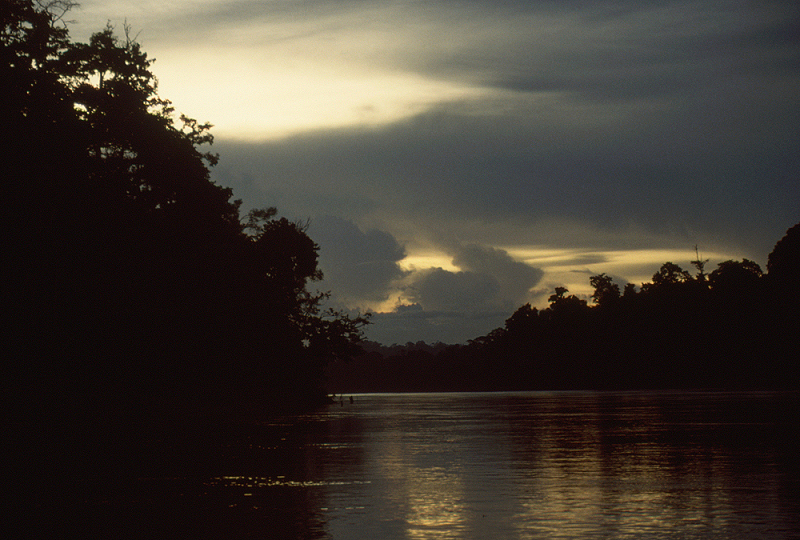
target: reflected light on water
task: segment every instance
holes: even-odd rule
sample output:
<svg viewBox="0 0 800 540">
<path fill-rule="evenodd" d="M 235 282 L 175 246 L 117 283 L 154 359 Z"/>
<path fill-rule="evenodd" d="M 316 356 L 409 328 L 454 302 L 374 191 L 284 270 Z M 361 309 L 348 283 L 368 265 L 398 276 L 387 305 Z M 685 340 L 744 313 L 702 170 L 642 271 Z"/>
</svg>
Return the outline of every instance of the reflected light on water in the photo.
<svg viewBox="0 0 800 540">
<path fill-rule="evenodd" d="M 121 508 L 132 508 L 130 526 L 153 529 L 142 515 L 170 530 L 176 527 L 166 518 L 199 507 L 202 527 L 238 532 L 214 538 L 424 539 L 655 538 L 659 539 L 756 538 L 767 540 L 800 538 L 800 475 L 797 464 L 798 442 L 790 412 L 797 410 L 797 397 L 765 393 L 661 393 L 523 392 L 486 394 L 357 395 L 353 405 L 337 405 L 269 428 L 261 441 L 249 436 L 229 449 L 221 473 L 205 478 L 199 488 L 188 478 L 145 479 Z"/>
<path fill-rule="evenodd" d="M 361 409 L 352 413 L 363 415 L 357 429 L 364 430 L 362 464 L 357 473 L 372 479 L 365 514 L 348 523 L 365 525 L 373 514 L 396 524 L 394 538 L 623 538 L 627 537 L 672 538 L 747 537 L 782 538 L 792 529 L 790 503 L 780 497 L 781 476 L 788 472 L 778 464 L 787 460 L 787 448 L 774 438 L 779 434 L 768 404 L 757 395 L 695 394 L 586 393 L 401 396 L 376 396 L 373 410 L 366 397 L 360 397 Z M 331 538 L 358 538 L 357 533 L 334 527 Z"/>
<path fill-rule="evenodd" d="M 401 520 L 407 524 L 407 533 L 409 538 L 451 538 L 462 528 L 464 520 L 463 490 L 457 470 L 447 470 L 443 467 L 433 465 L 436 458 L 419 445 L 419 440 L 400 431 L 393 431 L 378 439 L 370 450 L 370 455 L 381 456 L 381 459 L 375 461 L 375 474 L 387 480 L 390 486 L 387 496 L 397 513 L 392 518 Z"/>
<path fill-rule="evenodd" d="M 407 500 L 408 508 L 406 517 L 409 537 L 417 539 L 429 538 L 433 535 L 438 538 L 458 537 L 465 521 L 463 500 L 464 496 L 461 489 L 459 478 L 438 468 L 431 470 L 421 470 L 411 471 L 411 481 L 408 486 Z"/>
</svg>

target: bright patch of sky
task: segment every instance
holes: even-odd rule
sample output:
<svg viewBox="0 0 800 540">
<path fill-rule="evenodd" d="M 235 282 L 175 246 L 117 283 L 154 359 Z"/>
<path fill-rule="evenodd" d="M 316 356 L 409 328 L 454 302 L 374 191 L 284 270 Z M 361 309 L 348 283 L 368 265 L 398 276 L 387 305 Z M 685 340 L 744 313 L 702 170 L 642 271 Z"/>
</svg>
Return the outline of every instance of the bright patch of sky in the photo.
<svg viewBox="0 0 800 540">
<path fill-rule="evenodd" d="M 85 2 L 82 12 L 92 14 L 90 22 L 74 25 L 79 38 L 86 39 L 89 32 L 102 28 L 99 12 L 107 15 L 120 34 L 125 23 L 157 62 L 153 68 L 160 80 L 160 92 L 174 103 L 177 109 L 203 121 L 213 122 L 217 136 L 260 141 L 311 130 L 387 124 L 418 114 L 439 103 L 485 96 L 490 90 L 464 81 L 454 81 L 398 66 L 401 50 L 421 48 L 419 31 L 432 32 L 422 26 L 413 5 L 377 4 L 353 14 L 344 3 L 339 11 L 323 2 L 239 2 L 207 1 L 166 3 L 148 2 Z M 414 17 L 409 22 L 403 13 Z"/>
</svg>

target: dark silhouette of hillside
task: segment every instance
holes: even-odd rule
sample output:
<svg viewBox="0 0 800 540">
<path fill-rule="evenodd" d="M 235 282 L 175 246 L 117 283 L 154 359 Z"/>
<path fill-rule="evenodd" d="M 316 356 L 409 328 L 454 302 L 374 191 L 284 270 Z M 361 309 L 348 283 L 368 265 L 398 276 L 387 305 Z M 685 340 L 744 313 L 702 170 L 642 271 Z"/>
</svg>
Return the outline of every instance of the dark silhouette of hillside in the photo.
<svg viewBox="0 0 800 540">
<path fill-rule="evenodd" d="M 557 286 L 548 308 L 540 310 L 526 304 L 510 316 L 503 327 L 463 344 L 432 349 L 410 344 L 403 348 L 373 350 L 349 364 L 331 364 L 329 387 L 332 392 L 599 389 L 725 388 L 797 388 L 800 315 L 800 223 L 790 228 L 769 256 L 766 275 L 753 260 L 725 261 L 708 274 L 703 260 L 692 261 L 695 274 L 667 261 L 641 288 L 627 283 L 623 290 L 606 274 L 591 276 L 592 305 Z"/>
</svg>

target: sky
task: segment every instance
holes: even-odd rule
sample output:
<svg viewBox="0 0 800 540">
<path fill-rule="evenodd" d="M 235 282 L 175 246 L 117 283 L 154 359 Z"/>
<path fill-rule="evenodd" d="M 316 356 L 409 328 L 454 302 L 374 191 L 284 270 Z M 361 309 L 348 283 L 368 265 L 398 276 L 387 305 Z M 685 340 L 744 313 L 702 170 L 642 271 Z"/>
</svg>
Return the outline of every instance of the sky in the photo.
<svg viewBox="0 0 800 540">
<path fill-rule="evenodd" d="M 232 188 L 245 209 L 275 206 L 283 217 L 309 223 L 308 234 L 320 247 L 320 266 L 326 278 L 312 287 L 331 292 L 329 305 L 346 311 L 374 313 L 365 337 L 387 344 L 423 341 L 460 343 L 489 333 L 526 302 L 543 309 L 557 285 L 589 300 L 589 277 L 604 272 L 621 285 L 646 283 L 667 260 L 690 270 L 696 247 L 710 270 L 723 260 L 749 258 L 766 269 L 767 256 L 788 228 L 800 221 L 800 4 L 793 0 L 712 1 L 458 0 L 92 0 L 69 13 L 71 38 L 82 42 L 110 21 L 121 32 L 126 23 L 151 58 L 161 96 L 172 101 L 177 111 L 212 125 L 220 161 L 211 174 L 215 182 Z"/>
</svg>

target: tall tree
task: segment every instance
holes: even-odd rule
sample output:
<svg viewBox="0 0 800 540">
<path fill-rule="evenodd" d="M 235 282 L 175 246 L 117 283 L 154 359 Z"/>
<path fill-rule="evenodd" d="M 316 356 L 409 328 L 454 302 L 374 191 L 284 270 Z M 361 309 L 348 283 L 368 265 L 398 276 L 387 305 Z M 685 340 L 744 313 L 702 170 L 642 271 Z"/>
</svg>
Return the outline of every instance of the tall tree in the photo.
<svg viewBox="0 0 800 540">
<path fill-rule="evenodd" d="M 800 297 L 800 222 L 787 230 L 785 236 L 778 241 L 768 257 L 767 269 L 770 280 L 785 294 L 793 297 L 793 301 L 797 301 Z"/>
<path fill-rule="evenodd" d="M 604 273 L 590 277 L 590 284 L 594 289 L 592 297 L 596 304 L 603 306 L 608 306 L 614 304 L 620 297 L 620 290 L 618 285 L 613 282 L 612 278 Z"/>
<path fill-rule="evenodd" d="M 208 125 L 182 115 L 176 123 L 171 103 L 159 96 L 151 61 L 125 27 L 122 38 L 109 26 L 92 36 L 88 43 L 71 43 L 61 21 L 72 3 L 57 1 L 43 3 L 20 0 L 3 0 L 0 106 L 7 110 L 13 143 L 6 147 L 8 206 L 6 231 L 16 231 L 10 251 L 9 303 L 18 313 L 11 331 L 16 334 L 19 375 L 27 380 L 77 380 L 115 396 L 135 398 L 152 391 L 180 393 L 195 398 L 229 398 L 245 386 L 253 392 L 284 382 L 286 392 L 300 391 L 303 384 L 317 386 L 323 358 L 351 353 L 366 320 L 320 309 L 324 294 L 310 292 L 307 287 L 322 275 L 317 266 L 317 245 L 306 235 L 304 226 L 277 218 L 271 209 L 240 222 L 239 206 L 230 189 L 213 183 L 209 171 L 218 157 L 202 148 L 213 141 Z"/>
</svg>

